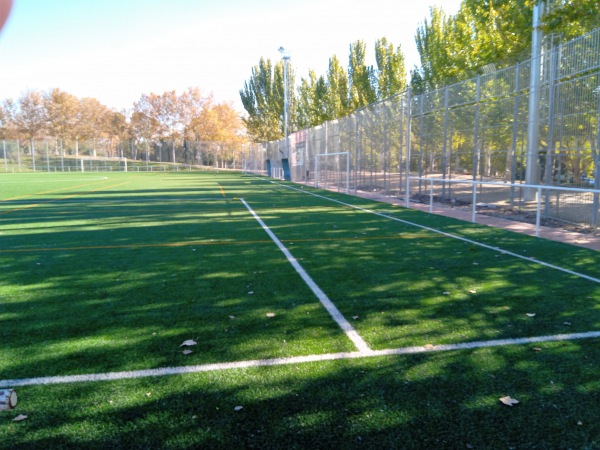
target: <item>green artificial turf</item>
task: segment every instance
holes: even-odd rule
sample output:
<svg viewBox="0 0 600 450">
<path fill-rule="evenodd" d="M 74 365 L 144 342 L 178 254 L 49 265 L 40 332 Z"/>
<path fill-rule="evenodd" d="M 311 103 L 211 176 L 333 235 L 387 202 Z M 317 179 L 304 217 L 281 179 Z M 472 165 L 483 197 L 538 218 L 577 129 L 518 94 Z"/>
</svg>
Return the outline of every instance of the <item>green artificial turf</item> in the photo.
<svg viewBox="0 0 600 450">
<path fill-rule="evenodd" d="M 600 279 L 600 257 L 598 252 L 348 196 L 237 173 L 5 174 L 0 181 L 0 380 L 126 371 L 357 351 L 351 342 L 240 199 L 258 215 L 373 350 L 380 350 L 600 331 L 600 283 L 535 262 L 540 261 Z M 595 448 L 600 447 L 599 338 L 524 345 L 323 362 L 114 381 L 19 387 L 19 406 L 13 411 L 0 411 L 0 448 L 416 448 Z M 507 394 L 521 402 L 510 408 L 497 400 Z M 195 339 L 191 354 L 183 354 L 182 341 Z M 29 416 L 21 422 L 11 422 L 19 413 Z M 458 240 L 435 230 L 471 240 Z"/>
</svg>

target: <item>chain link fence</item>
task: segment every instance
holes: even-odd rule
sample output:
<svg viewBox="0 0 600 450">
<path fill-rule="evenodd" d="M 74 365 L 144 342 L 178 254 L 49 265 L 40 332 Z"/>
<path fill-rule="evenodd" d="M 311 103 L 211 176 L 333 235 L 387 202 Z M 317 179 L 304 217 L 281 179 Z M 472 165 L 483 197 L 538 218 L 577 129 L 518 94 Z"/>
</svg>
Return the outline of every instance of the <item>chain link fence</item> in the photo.
<svg viewBox="0 0 600 450">
<path fill-rule="evenodd" d="M 261 173 L 267 173 L 254 166 L 254 162 L 259 161 L 264 153 L 263 146 L 258 144 L 235 144 L 214 142 L 153 140 L 147 142 L 130 140 L 116 142 L 109 139 L 102 139 L 79 141 L 51 139 L 30 140 L 0 140 L 0 173 L 37 172 L 124 171 L 166 171 L 207 168 L 216 169 L 242 170 L 246 161 L 250 167 Z M 260 165 L 264 167 L 264 157 Z"/>
<path fill-rule="evenodd" d="M 478 202 L 484 207 L 520 212 L 526 212 L 536 207 L 526 196 L 525 178 L 528 163 L 535 171 L 535 184 L 589 189 L 587 192 L 543 189 L 543 218 L 597 227 L 600 169 L 597 152 L 600 146 L 600 29 L 561 45 L 546 46 L 540 58 L 541 76 L 535 92 L 529 90 L 533 61 L 529 60 L 506 69 L 496 70 L 490 65 L 483 75 L 420 95 L 412 95 L 410 90 L 359 110 L 344 118 L 291 134 L 287 140 L 266 143 L 260 156 L 252 164 L 272 176 L 277 175 L 295 182 L 322 185 L 323 181 L 315 177 L 316 155 L 348 153 L 350 164 L 340 164 L 339 159 L 318 156 L 328 187 L 345 191 L 346 185 L 335 186 L 335 179 L 345 184 L 347 171 L 351 192 L 376 192 L 413 201 L 430 201 L 430 185 L 422 178 L 433 177 L 440 180 L 433 186 L 436 202 L 470 206 L 476 188 Z M 538 115 L 534 156 L 527 155 L 530 120 L 530 98 L 533 94 Z"/>
</svg>

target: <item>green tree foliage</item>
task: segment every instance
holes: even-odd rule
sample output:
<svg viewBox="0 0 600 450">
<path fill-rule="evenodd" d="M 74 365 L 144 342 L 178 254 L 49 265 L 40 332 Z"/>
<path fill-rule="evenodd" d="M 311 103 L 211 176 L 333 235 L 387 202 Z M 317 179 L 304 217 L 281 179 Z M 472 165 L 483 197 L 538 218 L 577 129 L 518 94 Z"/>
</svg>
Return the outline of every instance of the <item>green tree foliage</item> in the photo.
<svg viewBox="0 0 600 450">
<path fill-rule="evenodd" d="M 468 51 L 472 59 L 470 66 L 476 68 L 493 62 L 498 68 L 513 65 L 517 62 L 528 57 L 531 44 L 533 0 L 463 0 L 459 13 L 456 18 L 464 27 L 468 27 L 472 33 L 471 46 Z M 468 42 L 462 41 L 463 46 Z"/>
<path fill-rule="evenodd" d="M 493 64 L 498 70 L 529 58 L 531 49 L 533 7 L 537 0 L 464 0 L 456 16 L 446 15 L 441 8 L 431 8 L 429 17 L 418 27 L 415 37 L 421 62 L 420 68 L 414 68 L 411 72 L 411 83 L 416 92 L 432 89 L 472 77 L 481 72 L 484 65 Z M 544 14 L 542 18 L 544 32 L 562 36 L 563 40 L 571 39 L 600 26 L 600 2 L 596 0 L 547 0 Z"/>
<path fill-rule="evenodd" d="M 302 78 L 298 88 L 297 123 L 299 129 L 307 128 L 316 126 L 330 119 L 328 106 L 329 90 L 324 77 L 318 77 L 314 71 L 310 69 L 308 79 Z"/>
<path fill-rule="evenodd" d="M 457 79 L 459 72 L 456 62 L 460 54 L 456 49 L 459 44 L 455 41 L 459 35 L 456 25 L 456 21 L 453 17 L 448 15 L 440 7 L 431 7 L 430 12 L 430 19 L 426 20 L 418 27 L 415 37 L 417 49 L 420 56 L 421 68 L 413 68 L 412 85 L 420 91 L 428 89 L 435 89 L 451 80 Z"/>
<path fill-rule="evenodd" d="M 405 91 L 407 87 L 405 59 L 400 47 L 396 48 L 384 37 L 376 41 L 375 48 L 375 52 L 377 67 L 377 93 L 380 100 L 390 97 L 398 93 Z"/>
<path fill-rule="evenodd" d="M 352 110 L 355 110 L 372 103 L 377 100 L 377 95 L 376 86 L 377 84 L 373 67 L 366 64 L 366 44 L 362 41 L 357 41 L 350 45 L 349 65 L 348 69 L 349 89 L 349 103 Z"/>
<path fill-rule="evenodd" d="M 349 88 L 348 75 L 336 55 L 330 57 L 327 74 L 327 89 L 328 93 L 327 102 L 327 116 L 331 118 L 338 118 L 346 116 L 352 111 L 349 100 Z"/>
<path fill-rule="evenodd" d="M 430 8 L 430 20 L 427 19 L 418 27 L 415 38 L 422 66 L 412 72 L 412 84 L 420 90 L 433 89 L 464 79 L 472 77 L 481 72 L 483 66 L 493 64 L 498 68 L 506 67 L 526 58 L 531 44 L 532 0 L 464 0 L 456 16 L 447 15 L 441 8 Z"/>
<path fill-rule="evenodd" d="M 284 103 L 283 92 L 283 61 L 273 66 L 270 59 L 261 58 L 259 64 L 253 67 L 250 79 L 246 81 L 240 93 L 242 103 L 248 115 L 244 120 L 250 135 L 256 142 L 277 140 L 283 136 L 283 107 Z M 293 77 L 290 69 L 289 78 L 289 86 L 293 86 Z M 289 94 L 294 93 L 290 88 Z M 291 97 L 289 103 L 293 103 Z"/>
<path fill-rule="evenodd" d="M 597 0 L 555 0 L 552 4 L 553 8 L 543 17 L 544 29 L 547 33 L 558 33 L 562 34 L 564 40 L 572 39 L 596 28 L 600 27 L 600 2 Z"/>
</svg>

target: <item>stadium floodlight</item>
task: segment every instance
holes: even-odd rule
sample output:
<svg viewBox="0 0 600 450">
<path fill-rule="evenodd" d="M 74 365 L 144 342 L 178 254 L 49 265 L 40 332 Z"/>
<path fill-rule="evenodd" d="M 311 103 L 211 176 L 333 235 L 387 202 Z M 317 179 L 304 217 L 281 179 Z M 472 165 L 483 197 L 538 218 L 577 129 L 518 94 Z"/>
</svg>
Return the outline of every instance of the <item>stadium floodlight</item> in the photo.
<svg viewBox="0 0 600 450">
<path fill-rule="evenodd" d="M 17 404 L 17 394 L 15 390 L 11 389 L 0 389 L 0 410 L 5 410 L 14 409 Z"/>
<path fill-rule="evenodd" d="M 283 113 L 284 127 L 284 133 L 286 153 L 285 157 L 289 157 L 288 132 L 288 67 L 290 56 L 288 51 L 286 51 L 284 47 L 281 47 L 277 50 L 281 53 L 283 61 L 283 72 L 284 78 L 283 82 L 284 86 L 284 109 Z"/>
</svg>

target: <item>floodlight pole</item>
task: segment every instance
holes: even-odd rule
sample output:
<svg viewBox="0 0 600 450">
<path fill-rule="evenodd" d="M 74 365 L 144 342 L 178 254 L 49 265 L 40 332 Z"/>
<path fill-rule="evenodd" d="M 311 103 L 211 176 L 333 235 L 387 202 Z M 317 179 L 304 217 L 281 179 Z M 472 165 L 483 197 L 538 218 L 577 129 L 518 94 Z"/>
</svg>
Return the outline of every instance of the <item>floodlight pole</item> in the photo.
<svg viewBox="0 0 600 450">
<path fill-rule="evenodd" d="M 283 82 L 284 86 L 284 109 L 283 113 L 284 119 L 284 127 L 285 149 L 285 153 L 286 157 L 289 157 L 289 148 L 288 125 L 288 64 L 290 57 L 289 53 L 282 46 L 277 50 L 281 53 L 283 61 L 283 72 L 284 78 Z"/>
<path fill-rule="evenodd" d="M 541 21 L 544 5 L 544 0 L 537 0 L 534 5 L 533 17 L 532 47 L 528 114 L 528 133 L 526 157 L 526 172 L 525 174 L 526 184 L 535 185 L 540 183 L 538 162 L 539 148 L 539 101 L 540 95 L 539 88 L 541 72 L 541 56 L 542 38 Z M 538 191 L 533 188 L 526 188 L 524 192 L 524 202 L 533 201 L 537 200 Z"/>
</svg>

